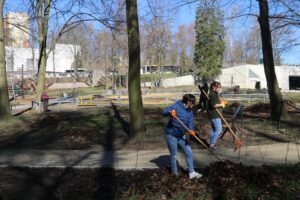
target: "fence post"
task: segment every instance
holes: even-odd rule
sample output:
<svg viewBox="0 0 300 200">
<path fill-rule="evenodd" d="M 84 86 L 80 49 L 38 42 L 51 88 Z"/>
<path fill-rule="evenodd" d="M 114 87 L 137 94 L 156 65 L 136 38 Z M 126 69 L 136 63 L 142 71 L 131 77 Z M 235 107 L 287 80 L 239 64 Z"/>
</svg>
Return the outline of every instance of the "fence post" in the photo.
<svg viewBox="0 0 300 200">
<path fill-rule="evenodd" d="M 280 110 L 280 114 L 278 119 L 277 128 L 277 132 L 279 130 L 280 122 L 282 111 L 282 109 L 284 101 L 285 100 L 281 99 Z"/>
</svg>

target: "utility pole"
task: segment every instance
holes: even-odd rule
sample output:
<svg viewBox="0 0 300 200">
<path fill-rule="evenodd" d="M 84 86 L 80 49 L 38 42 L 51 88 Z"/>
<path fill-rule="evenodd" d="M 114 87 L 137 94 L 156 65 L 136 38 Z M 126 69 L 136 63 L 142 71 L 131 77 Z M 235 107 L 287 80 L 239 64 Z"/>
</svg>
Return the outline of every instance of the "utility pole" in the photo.
<svg viewBox="0 0 300 200">
<path fill-rule="evenodd" d="M 22 70 L 21 83 L 22 97 L 23 100 L 24 98 L 24 66 L 22 63 Z"/>
<path fill-rule="evenodd" d="M 54 77 L 56 77 L 55 69 L 56 71 L 55 66 L 55 49 L 54 47 L 52 54 L 53 52 L 53 69 Z"/>
<path fill-rule="evenodd" d="M 111 55 L 112 68 L 113 72 L 113 87 L 112 85 L 113 89 L 112 87 L 113 91 L 113 94 L 116 94 L 116 69 L 115 62 L 116 58 L 115 51 L 116 53 L 115 47 L 115 43 L 116 41 L 114 29 L 111 29 L 112 39 Z"/>
</svg>

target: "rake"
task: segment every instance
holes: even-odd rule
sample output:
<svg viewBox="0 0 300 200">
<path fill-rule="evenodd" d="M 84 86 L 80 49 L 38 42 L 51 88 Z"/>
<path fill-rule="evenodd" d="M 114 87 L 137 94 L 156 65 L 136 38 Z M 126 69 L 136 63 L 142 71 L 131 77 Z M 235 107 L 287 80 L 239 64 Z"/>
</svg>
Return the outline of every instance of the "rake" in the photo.
<svg viewBox="0 0 300 200">
<path fill-rule="evenodd" d="M 192 136 L 201 144 L 213 155 L 220 161 L 222 161 L 222 159 L 221 159 L 206 145 L 203 141 L 202 142 L 200 138 L 195 135 Z M 189 132 L 191 132 L 191 131 L 180 119 L 176 116 L 174 116 L 174 120 L 175 119 Z"/>
<path fill-rule="evenodd" d="M 219 115 L 224 122 L 228 128 L 228 129 L 233 136 L 235 140 L 235 151 L 240 148 L 242 143 L 238 137 L 234 132 L 230 126 L 221 113 L 218 109 L 217 107 L 216 110 Z M 209 98 L 206 92 L 204 90 L 203 92 L 207 98 L 208 100 Z"/>
</svg>

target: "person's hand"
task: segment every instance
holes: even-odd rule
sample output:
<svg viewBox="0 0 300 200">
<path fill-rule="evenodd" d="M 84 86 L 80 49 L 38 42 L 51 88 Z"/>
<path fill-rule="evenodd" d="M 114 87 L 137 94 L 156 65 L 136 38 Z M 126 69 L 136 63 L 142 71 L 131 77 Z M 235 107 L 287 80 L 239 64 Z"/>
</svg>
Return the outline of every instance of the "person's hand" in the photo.
<svg viewBox="0 0 300 200">
<path fill-rule="evenodd" d="M 222 109 L 223 107 L 224 109 L 226 105 L 223 101 L 221 104 Z"/>
<path fill-rule="evenodd" d="M 196 132 L 194 130 L 190 130 L 188 133 L 194 137 L 196 136 Z"/>
<path fill-rule="evenodd" d="M 221 103 L 222 108 L 226 108 L 225 107 L 228 103 L 228 101 L 226 100 L 222 100 Z"/>
<path fill-rule="evenodd" d="M 171 110 L 170 113 L 170 117 L 175 118 L 176 116 L 176 110 Z"/>
</svg>

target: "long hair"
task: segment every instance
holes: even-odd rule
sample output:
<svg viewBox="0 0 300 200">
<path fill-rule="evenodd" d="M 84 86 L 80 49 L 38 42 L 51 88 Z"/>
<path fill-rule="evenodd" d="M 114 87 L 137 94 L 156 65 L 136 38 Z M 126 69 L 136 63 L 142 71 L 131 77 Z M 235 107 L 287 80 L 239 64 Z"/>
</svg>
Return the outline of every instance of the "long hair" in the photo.
<svg viewBox="0 0 300 200">
<path fill-rule="evenodd" d="M 221 83 L 217 81 L 215 81 L 211 83 L 210 86 L 210 91 L 213 91 L 215 87 L 221 87 Z"/>
<path fill-rule="evenodd" d="M 191 102 L 193 104 L 195 104 L 196 100 L 196 97 L 194 95 L 190 94 L 185 94 L 182 99 L 182 101 L 184 104 L 188 104 L 186 103 Z"/>
</svg>

